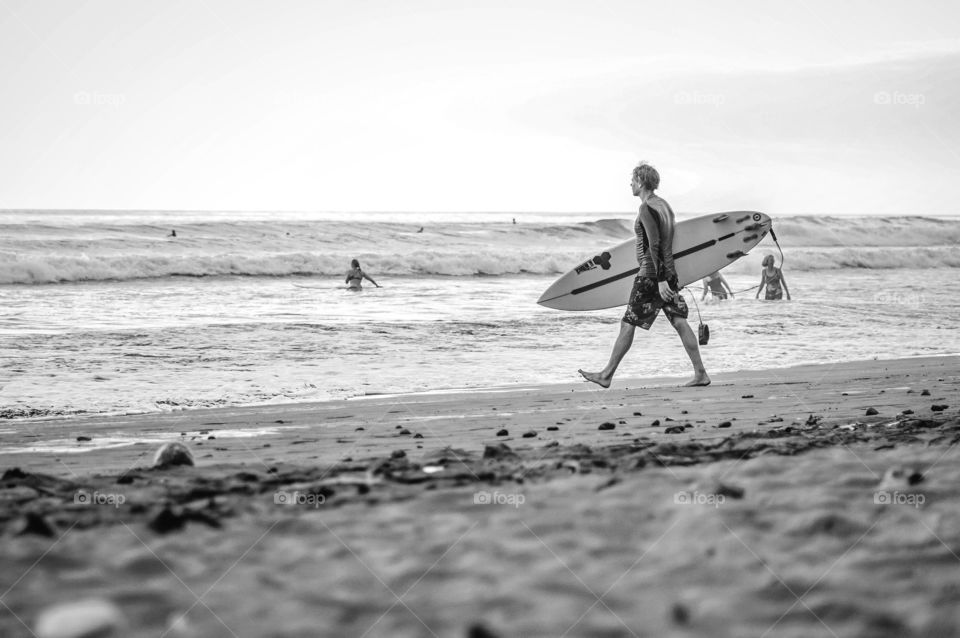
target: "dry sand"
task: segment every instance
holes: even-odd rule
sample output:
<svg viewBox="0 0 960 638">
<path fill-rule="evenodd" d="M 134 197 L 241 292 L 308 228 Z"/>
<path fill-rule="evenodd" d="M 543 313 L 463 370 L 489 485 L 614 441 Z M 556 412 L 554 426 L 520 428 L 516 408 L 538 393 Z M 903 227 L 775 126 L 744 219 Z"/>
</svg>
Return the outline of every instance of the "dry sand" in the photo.
<svg viewBox="0 0 960 638">
<path fill-rule="evenodd" d="M 83 598 L 111 601 L 126 620 L 123 636 L 679 636 L 947 636 L 960 633 L 960 498 L 958 356 L 863 362 L 717 375 L 709 388 L 679 388 L 673 379 L 621 380 L 608 392 L 586 384 L 483 392 L 419 395 L 130 417 L 68 419 L 4 424 L 0 489 L 0 636 L 30 636 L 42 609 Z M 196 467 L 150 470 L 151 455 L 161 441 L 183 441 L 194 451 Z"/>
</svg>

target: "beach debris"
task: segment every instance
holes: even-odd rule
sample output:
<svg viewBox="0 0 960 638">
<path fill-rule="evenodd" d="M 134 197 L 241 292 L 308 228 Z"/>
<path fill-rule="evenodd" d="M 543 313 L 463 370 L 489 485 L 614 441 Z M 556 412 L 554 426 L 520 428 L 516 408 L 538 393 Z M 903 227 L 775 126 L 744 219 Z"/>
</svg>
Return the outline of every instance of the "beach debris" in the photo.
<svg viewBox="0 0 960 638">
<path fill-rule="evenodd" d="M 39 496 L 39 492 L 31 487 L 23 485 L 13 486 L 5 488 L 0 488 L 0 504 L 10 502 L 21 503 L 32 500 Z"/>
<path fill-rule="evenodd" d="M 92 440 L 92 438 L 88 436 L 81 435 L 76 437 L 76 441 L 81 442 L 87 442 Z"/>
<path fill-rule="evenodd" d="M 732 425 L 731 421 L 725 421 L 720 423 L 717 427 L 720 428 L 728 428 L 732 426 Z"/>
<path fill-rule="evenodd" d="M 393 459 L 401 459 L 406 457 L 406 452 L 403 450 L 394 450 L 391 454 L 390 458 Z"/>
<path fill-rule="evenodd" d="M 810 414 L 806 420 L 805 425 L 809 426 L 813 426 L 818 425 L 823 418 L 823 416 Z"/>
<path fill-rule="evenodd" d="M 713 489 L 714 494 L 734 499 L 742 499 L 745 493 L 745 489 L 739 486 L 717 482 Z"/>
<path fill-rule="evenodd" d="M 671 608 L 671 617 L 674 623 L 680 625 L 685 625 L 689 624 L 690 618 L 690 612 L 688 608 L 685 604 L 676 601 Z"/>
<path fill-rule="evenodd" d="M 504 428 L 505 429 L 500 429 L 496 434 L 496 436 L 500 437 L 501 436 L 506 436 L 510 435 L 508 430 Z"/>
<path fill-rule="evenodd" d="M 871 407 L 868 407 L 865 413 L 866 416 L 871 416 L 879 414 L 879 413 L 875 408 Z"/>
<path fill-rule="evenodd" d="M 154 456 L 152 468 L 157 469 L 165 469 L 171 467 L 184 465 L 191 466 L 195 465 L 192 453 L 185 445 L 179 442 L 169 442 L 160 446 Z"/>
<path fill-rule="evenodd" d="M 151 518 L 147 525 L 153 531 L 159 534 L 165 534 L 183 529 L 188 521 L 201 522 L 213 528 L 220 528 L 221 524 L 219 520 L 201 511 L 190 509 L 172 509 L 168 503 Z"/>
<path fill-rule="evenodd" d="M 20 522 L 18 531 L 14 532 L 16 536 L 29 535 L 34 535 L 46 537 L 52 537 L 56 536 L 56 530 L 52 524 L 47 521 L 45 517 L 38 513 L 34 512 L 26 512 Z"/>
<path fill-rule="evenodd" d="M 558 464 L 558 468 L 570 470 L 573 474 L 579 473 L 581 469 L 580 461 L 569 459 Z"/>
<path fill-rule="evenodd" d="M 935 412 L 938 412 L 946 410 L 949 406 L 946 404 L 935 404 L 931 406 L 931 410 Z"/>
<path fill-rule="evenodd" d="M 919 470 L 913 467 L 900 465 L 896 465 L 887 469 L 879 485 L 879 490 L 893 490 L 901 488 L 913 486 L 923 482 L 924 476 Z"/>
<path fill-rule="evenodd" d="M 126 622 L 120 609 L 112 602 L 102 599 L 84 599 L 72 602 L 57 604 L 42 610 L 37 617 L 34 630 L 35 638 L 111 638 L 121 636 L 125 631 Z"/>
<path fill-rule="evenodd" d="M 654 420 L 651 424 L 651 426 L 659 426 L 660 424 L 660 420 L 658 419 L 656 420 Z"/>
<path fill-rule="evenodd" d="M 610 422 L 604 422 L 598 426 L 598 430 L 612 430 L 616 427 L 614 423 Z"/>
<path fill-rule="evenodd" d="M 504 443 L 496 443 L 498 444 L 485 446 L 483 456 L 484 459 L 498 459 L 516 456 L 512 449 Z"/>
<path fill-rule="evenodd" d="M 442 471 L 446 468 L 441 465 L 434 466 L 428 465 L 422 466 L 422 471 L 426 474 L 432 474 Z"/>
<path fill-rule="evenodd" d="M 674 434 L 683 433 L 686 429 L 682 426 L 678 425 L 676 426 L 672 426 L 668 427 L 663 431 L 667 434 Z"/>
<path fill-rule="evenodd" d="M 478 622 L 476 623 L 472 623 L 467 629 L 466 634 L 466 638 L 499 638 L 499 635 L 487 628 L 484 624 Z"/>
<path fill-rule="evenodd" d="M 522 435 L 523 438 L 534 438 L 537 436 L 537 432 L 532 430 L 524 433 Z"/>
<path fill-rule="evenodd" d="M 925 389 L 921 392 L 921 396 L 930 396 L 931 392 L 927 389 Z"/>
</svg>

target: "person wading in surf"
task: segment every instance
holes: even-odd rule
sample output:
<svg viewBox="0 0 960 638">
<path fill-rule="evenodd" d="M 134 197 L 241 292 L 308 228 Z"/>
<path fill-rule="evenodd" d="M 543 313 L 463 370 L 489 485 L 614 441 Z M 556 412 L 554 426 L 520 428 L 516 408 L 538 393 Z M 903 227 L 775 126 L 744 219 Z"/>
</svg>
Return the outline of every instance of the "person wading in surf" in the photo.
<svg viewBox="0 0 960 638">
<path fill-rule="evenodd" d="M 640 268 L 635 280 L 626 311 L 620 325 L 620 332 L 606 367 L 600 372 L 578 371 L 586 380 L 608 388 L 621 361 L 632 345 L 636 326 L 648 331 L 661 309 L 677 332 L 694 369 L 694 377 L 686 386 L 705 386 L 711 383 L 701 359 L 697 338 L 687 322 L 688 308 L 680 293 L 672 251 L 675 223 L 674 213 L 668 203 L 653 192 L 659 187 L 660 177 L 654 166 L 641 162 L 633 171 L 631 185 L 634 196 L 640 197 L 642 202 L 635 226 L 637 238 L 637 257 Z"/>
</svg>

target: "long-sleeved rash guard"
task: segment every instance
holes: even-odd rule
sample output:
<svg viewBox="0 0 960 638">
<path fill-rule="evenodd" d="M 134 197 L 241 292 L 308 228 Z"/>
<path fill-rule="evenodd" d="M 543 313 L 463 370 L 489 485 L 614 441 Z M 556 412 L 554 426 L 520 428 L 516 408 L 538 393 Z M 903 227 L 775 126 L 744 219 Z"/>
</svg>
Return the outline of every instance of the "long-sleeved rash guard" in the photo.
<svg viewBox="0 0 960 638">
<path fill-rule="evenodd" d="M 665 200 L 655 195 L 651 195 L 646 202 L 642 204 L 635 225 L 635 230 L 637 237 L 637 259 L 640 267 L 639 276 L 653 278 L 659 281 L 665 281 L 676 278 L 676 273 L 672 249 L 674 235 L 675 217 L 671 208 Z"/>
</svg>

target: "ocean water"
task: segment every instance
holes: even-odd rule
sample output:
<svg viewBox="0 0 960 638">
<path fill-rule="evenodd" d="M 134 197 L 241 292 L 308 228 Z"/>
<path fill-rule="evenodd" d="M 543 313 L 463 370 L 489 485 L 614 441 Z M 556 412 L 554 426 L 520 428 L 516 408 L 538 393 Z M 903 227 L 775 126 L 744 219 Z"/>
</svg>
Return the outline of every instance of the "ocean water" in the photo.
<svg viewBox="0 0 960 638">
<path fill-rule="evenodd" d="M 516 215 L 486 214 L 334 214 L 131 211 L 0 211 L 0 416 L 8 418 L 79 413 L 131 413 L 259 403 L 338 399 L 376 394 L 527 385 L 578 380 L 577 368 L 598 369 L 605 365 L 623 309 L 571 314 L 539 307 L 535 300 L 555 278 L 590 254 L 632 235 L 632 217 L 625 215 Z M 709 372 L 815 363 L 960 352 L 960 299 L 954 290 L 960 271 L 960 217 L 773 217 L 783 251 L 785 277 L 794 300 L 780 303 L 755 300 L 751 289 L 726 302 L 700 304 L 701 317 L 711 328 L 711 342 L 701 350 Z M 620 371 L 622 377 L 689 374 L 689 364 L 670 324 L 661 317 L 648 334 L 639 334 Z M 757 285 L 763 255 L 780 253 L 769 239 L 723 272 L 736 291 Z M 342 280 L 353 257 L 384 287 L 350 292 Z M 699 300 L 702 288 L 693 285 L 686 294 Z M 691 323 L 696 329 L 697 311 L 691 306 Z"/>
</svg>

